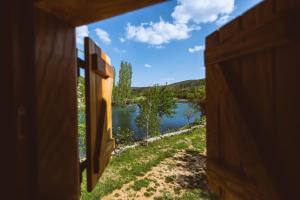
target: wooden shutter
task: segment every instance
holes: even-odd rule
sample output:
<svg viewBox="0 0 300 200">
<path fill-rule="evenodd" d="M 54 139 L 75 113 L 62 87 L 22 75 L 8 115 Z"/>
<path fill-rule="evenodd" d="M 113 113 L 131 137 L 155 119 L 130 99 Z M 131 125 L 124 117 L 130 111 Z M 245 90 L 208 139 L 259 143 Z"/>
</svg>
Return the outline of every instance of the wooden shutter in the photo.
<svg viewBox="0 0 300 200">
<path fill-rule="evenodd" d="M 86 84 L 86 97 L 87 105 L 86 109 L 87 135 L 87 183 L 88 191 L 92 191 L 98 181 L 109 161 L 115 144 L 112 135 L 112 105 L 111 107 L 113 82 L 114 77 L 113 69 L 110 65 L 109 60 L 105 53 L 89 38 L 85 38 L 84 42 L 85 50 L 85 56 L 86 68 L 85 72 Z"/>
<path fill-rule="evenodd" d="M 273 199 L 293 199 L 299 195 L 299 171 L 300 165 L 298 160 L 299 154 L 299 119 L 298 113 L 299 103 L 299 86 L 300 62 L 299 58 L 300 44 L 299 37 L 300 29 L 291 22 L 299 20 L 299 1 L 291 0 L 266 0 L 212 34 L 206 38 L 206 45 L 205 60 L 206 64 L 207 118 L 207 152 L 208 160 L 207 165 L 209 184 L 220 196 L 220 200 Z"/>
</svg>

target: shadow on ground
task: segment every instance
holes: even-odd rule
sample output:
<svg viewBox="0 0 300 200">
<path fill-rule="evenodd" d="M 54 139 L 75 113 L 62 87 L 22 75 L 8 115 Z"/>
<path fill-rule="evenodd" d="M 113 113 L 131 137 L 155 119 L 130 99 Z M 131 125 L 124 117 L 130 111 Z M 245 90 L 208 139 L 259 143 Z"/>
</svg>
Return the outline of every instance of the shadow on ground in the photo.
<svg viewBox="0 0 300 200">
<path fill-rule="evenodd" d="M 178 174 L 176 178 L 176 182 L 183 188 L 188 190 L 201 189 L 200 194 L 201 197 L 212 199 L 217 199 L 217 197 L 208 186 L 207 178 L 206 173 L 206 158 L 203 154 L 202 156 L 199 151 L 193 150 L 185 150 L 184 154 L 179 154 L 179 156 L 172 158 L 177 162 L 176 166 L 184 169 L 191 172 L 185 175 L 183 174 Z"/>
</svg>

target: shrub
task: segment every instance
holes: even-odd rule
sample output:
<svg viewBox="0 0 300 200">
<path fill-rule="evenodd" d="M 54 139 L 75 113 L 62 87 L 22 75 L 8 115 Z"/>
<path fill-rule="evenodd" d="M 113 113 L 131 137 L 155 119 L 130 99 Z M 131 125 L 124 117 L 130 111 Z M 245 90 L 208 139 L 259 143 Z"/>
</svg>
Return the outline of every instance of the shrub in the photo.
<svg viewBox="0 0 300 200">
<path fill-rule="evenodd" d="M 128 145 L 133 143 L 134 139 L 133 134 L 134 136 L 134 132 L 127 128 L 125 129 L 121 129 L 119 126 L 115 135 L 115 138 L 117 145 Z"/>
</svg>

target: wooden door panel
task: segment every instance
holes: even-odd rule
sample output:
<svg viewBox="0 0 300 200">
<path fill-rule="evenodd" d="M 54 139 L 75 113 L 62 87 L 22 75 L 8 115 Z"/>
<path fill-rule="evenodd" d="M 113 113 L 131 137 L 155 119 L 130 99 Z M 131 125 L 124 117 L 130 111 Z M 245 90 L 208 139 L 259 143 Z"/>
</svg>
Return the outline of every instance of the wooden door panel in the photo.
<svg viewBox="0 0 300 200">
<path fill-rule="evenodd" d="M 293 196 L 299 196 L 298 182 L 300 178 L 299 167 L 299 159 L 295 159 L 299 150 L 298 138 L 299 114 L 299 87 L 299 57 L 300 45 L 299 38 L 300 28 L 294 25 L 294 21 L 300 19 L 299 11 L 300 5 L 296 0 L 266 0 L 244 14 L 218 30 L 207 37 L 205 54 L 207 86 L 207 153 L 208 159 L 207 166 L 209 183 L 214 190 L 219 193 L 221 200 L 242 199 L 293 199 Z"/>
<path fill-rule="evenodd" d="M 109 161 L 115 145 L 114 140 L 112 137 L 112 108 L 111 104 L 112 98 L 113 78 L 113 70 L 105 53 L 89 38 L 85 38 L 84 42 L 85 44 L 85 66 L 86 92 L 87 108 L 86 106 L 87 140 L 87 183 L 88 191 L 92 191 L 101 176 Z"/>
</svg>

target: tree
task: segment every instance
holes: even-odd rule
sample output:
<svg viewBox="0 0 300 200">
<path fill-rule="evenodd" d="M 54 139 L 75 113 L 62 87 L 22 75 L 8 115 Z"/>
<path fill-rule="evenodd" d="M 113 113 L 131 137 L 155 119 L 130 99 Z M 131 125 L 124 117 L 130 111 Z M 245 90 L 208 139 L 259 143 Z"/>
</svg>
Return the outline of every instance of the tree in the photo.
<svg viewBox="0 0 300 200">
<path fill-rule="evenodd" d="M 147 140 L 150 134 L 152 136 L 159 135 L 160 127 L 160 120 L 158 115 L 157 117 L 157 113 L 154 112 L 154 108 L 153 101 L 152 102 L 151 98 L 147 98 L 139 103 L 139 107 L 140 109 L 139 114 L 136 119 L 136 124 L 140 130 L 147 132 L 146 133 L 146 136 Z"/>
<path fill-rule="evenodd" d="M 116 81 L 116 70 L 114 66 L 113 65 L 114 78 L 113 83 L 112 98 L 112 102 L 113 104 L 117 104 L 119 96 L 119 92 L 118 87 Z"/>
<path fill-rule="evenodd" d="M 174 98 L 174 94 L 169 90 L 168 90 L 167 86 L 160 86 L 156 85 L 149 88 L 145 91 L 145 99 L 140 102 L 139 103 L 140 112 L 136 119 L 136 124 L 141 130 L 146 131 L 146 138 L 148 139 L 149 135 L 151 136 L 160 135 L 160 124 L 162 116 L 165 115 L 170 117 L 174 114 L 176 106 L 176 102 Z"/>
<path fill-rule="evenodd" d="M 195 110 L 190 108 L 188 109 L 184 112 L 184 116 L 186 117 L 188 121 L 188 125 L 190 125 L 190 120 L 192 117 L 195 111 L 193 111 Z"/>
<path fill-rule="evenodd" d="M 195 109 L 197 109 L 201 111 L 202 115 L 205 115 L 205 105 L 206 95 L 205 86 L 203 86 L 205 85 L 201 86 L 195 89 L 194 94 L 195 94 L 194 98 L 190 99 L 191 103 L 192 102 L 195 107 Z"/>
<path fill-rule="evenodd" d="M 129 62 L 123 61 L 122 60 L 119 72 L 119 80 L 117 86 L 113 89 L 115 90 L 114 94 L 115 98 L 114 99 L 116 104 L 121 105 L 126 105 L 128 102 L 131 96 L 131 89 L 132 71 L 132 66 Z"/>
</svg>

